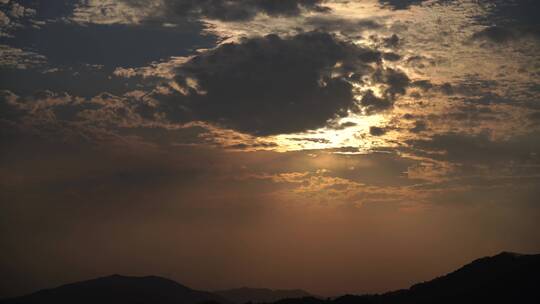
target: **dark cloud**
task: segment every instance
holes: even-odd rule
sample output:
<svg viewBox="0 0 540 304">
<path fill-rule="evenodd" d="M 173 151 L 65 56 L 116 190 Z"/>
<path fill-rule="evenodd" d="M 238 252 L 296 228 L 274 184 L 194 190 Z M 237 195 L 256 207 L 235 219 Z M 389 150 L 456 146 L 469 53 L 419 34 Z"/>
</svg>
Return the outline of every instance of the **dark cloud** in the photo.
<svg viewBox="0 0 540 304">
<path fill-rule="evenodd" d="M 406 93 L 407 88 L 411 86 L 411 82 L 408 76 L 404 72 L 390 68 L 379 68 L 372 74 L 372 80 L 376 83 L 383 84 L 385 88 L 380 96 L 378 96 L 371 90 L 366 91 L 360 101 L 360 105 L 362 106 L 365 113 L 370 114 L 386 110 L 392 108 L 398 95 L 401 95 Z"/>
<path fill-rule="evenodd" d="M 474 34 L 472 37 L 473 40 L 493 42 L 493 43 L 502 44 L 518 40 L 525 38 L 540 38 L 540 29 L 536 27 L 532 28 L 514 27 L 490 26 Z"/>
<path fill-rule="evenodd" d="M 296 16 L 302 13 L 303 10 L 322 12 L 328 11 L 328 8 L 321 6 L 322 0 L 283 0 L 279 1 L 267 0 L 173 0 L 166 0 L 165 3 L 168 12 L 173 12 L 182 17 L 193 17 L 197 18 L 202 17 L 226 21 L 242 21 L 251 19 L 261 12 L 271 16 Z M 143 7 L 149 5 L 149 0 L 122 0 L 133 6 Z"/>
<path fill-rule="evenodd" d="M 325 126 L 329 120 L 346 116 L 348 111 L 357 109 L 353 88 L 349 74 L 370 75 L 374 69 L 370 64 L 377 64 L 380 60 L 380 52 L 361 48 L 350 43 L 341 41 L 329 34 L 320 32 L 310 32 L 287 38 L 271 35 L 265 37 L 249 39 L 237 44 L 227 44 L 194 58 L 178 70 L 177 82 L 186 86 L 190 79 L 197 80 L 197 89 L 191 88 L 188 94 L 172 97 L 167 101 L 161 101 L 172 120 L 184 119 L 191 115 L 191 119 L 208 121 L 247 133 L 258 135 L 267 135 L 298 132 Z M 389 85 L 388 94 L 393 95 L 402 92 L 408 78 L 400 72 L 392 70 L 382 70 L 376 75 L 375 80 Z M 388 108 L 391 104 L 383 107 Z"/>
<path fill-rule="evenodd" d="M 455 110 L 445 114 L 441 116 L 443 118 L 456 121 L 461 123 L 465 123 L 470 126 L 478 126 L 481 122 L 490 121 L 495 121 L 503 119 L 508 119 L 508 114 L 503 112 L 495 112 L 488 106 L 482 105 L 466 104 L 461 106 L 457 106 Z"/>
<path fill-rule="evenodd" d="M 379 0 L 379 3 L 384 7 L 389 8 L 393 10 L 404 10 L 408 9 L 412 6 L 417 5 L 421 5 L 424 3 L 429 1 L 429 3 L 427 4 L 434 3 L 440 3 L 444 4 L 446 3 L 457 2 L 457 0 Z M 479 0 L 482 1 L 490 2 L 494 0 Z M 506 0 L 501 0 L 504 1 Z"/>
<path fill-rule="evenodd" d="M 472 38 L 476 40 L 484 39 L 486 40 L 490 40 L 497 43 L 503 43 L 512 40 L 516 39 L 517 37 L 514 32 L 508 29 L 496 26 L 492 26 L 484 29 L 474 34 Z"/>
<path fill-rule="evenodd" d="M 378 69 L 374 75 L 374 79 L 378 82 L 388 85 L 388 87 L 385 93 L 393 97 L 397 94 L 405 94 L 407 88 L 410 84 L 410 80 L 408 76 L 402 71 L 389 68 L 385 69 Z"/>
<path fill-rule="evenodd" d="M 434 59 L 430 58 L 420 55 L 416 55 L 409 57 L 406 59 L 406 63 L 410 66 L 416 69 L 422 69 L 428 66 L 434 66 L 436 65 L 436 61 Z"/>
<path fill-rule="evenodd" d="M 471 135 L 458 133 L 447 133 L 434 135 L 430 140 L 411 140 L 407 142 L 414 148 L 430 153 L 432 157 L 439 158 L 454 162 L 473 165 L 488 164 L 496 166 L 502 163 L 518 163 L 539 164 L 540 146 L 539 135 L 535 133 L 511 137 L 508 139 L 493 139 L 489 132 L 483 132 L 483 133 Z M 443 154 L 436 155 L 442 151 Z"/>
<path fill-rule="evenodd" d="M 411 120 L 415 119 L 416 115 L 414 115 L 410 113 L 407 113 L 402 116 L 404 118 L 402 119 Z"/>
<path fill-rule="evenodd" d="M 393 9 L 398 10 L 402 10 L 407 9 L 412 5 L 418 5 L 428 0 L 379 0 L 380 3 L 384 6 Z"/>
<path fill-rule="evenodd" d="M 533 0 L 483 0 L 479 1 L 488 8 L 486 15 L 481 15 L 477 17 L 478 21 L 488 26 L 492 26 L 494 25 L 506 27 L 526 29 L 532 29 L 536 27 L 540 24 L 540 20 L 537 13 L 540 9 L 540 2 Z"/>
<path fill-rule="evenodd" d="M 350 121 L 346 122 L 333 124 L 330 124 L 329 127 L 336 130 L 343 130 L 347 128 L 357 126 L 357 123 Z"/>
<path fill-rule="evenodd" d="M 355 125 L 349 122 L 338 126 L 336 119 L 347 116 L 350 111 L 369 114 L 392 108 L 396 95 L 404 93 L 410 81 L 402 71 L 382 67 L 381 52 L 376 50 L 360 47 L 323 32 L 310 32 L 283 38 L 276 35 L 246 39 L 238 43 L 225 44 L 194 57 L 188 62 L 177 68 L 175 80 L 182 88 L 181 93 L 172 88 L 146 93 L 146 97 L 124 96 L 127 91 L 142 89 L 135 78 L 107 77 L 107 69 L 102 67 L 88 68 L 87 73 L 80 74 L 74 69 L 57 70 L 44 74 L 35 69 L 13 70 L 5 73 L 6 83 L 16 95 L 17 104 L 26 111 L 23 116 L 34 120 L 79 122 L 114 127 L 127 124 L 138 125 L 152 121 L 164 123 L 163 119 L 176 123 L 203 121 L 249 134 L 261 136 L 301 132 L 326 126 L 341 129 Z M 384 88 L 381 98 L 369 91 L 363 94 L 352 85 L 364 81 L 380 84 Z M 51 92 L 66 92 L 71 92 L 65 98 Z M 50 92 L 48 96 L 34 96 L 34 92 Z M 146 86 L 159 81 L 146 79 Z M 43 105 L 36 112 L 32 108 L 37 104 Z M 100 93 L 107 90 L 116 95 Z"/>
<path fill-rule="evenodd" d="M 224 147 L 227 149 L 239 150 L 254 149 L 269 149 L 278 147 L 279 146 L 275 143 L 261 142 L 256 142 L 252 143 L 242 143 L 231 145 Z"/>
<path fill-rule="evenodd" d="M 480 1 L 489 8 L 486 15 L 477 16 L 478 22 L 486 26 L 486 28 L 474 34 L 472 38 L 474 40 L 486 41 L 498 44 L 506 43 L 522 39 L 533 38 L 540 39 L 540 20 L 537 13 L 540 9 L 540 2 L 533 0 L 499 0 L 485 1 Z"/>
<path fill-rule="evenodd" d="M 503 104 L 534 109 L 536 106 L 538 98 L 535 89 L 537 85 L 533 82 L 526 82 L 519 84 L 515 82 L 507 82 L 502 79 L 487 79 L 475 74 L 467 74 L 462 76 L 457 80 L 453 81 L 452 84 L 448 83 L 438 84 L 433 83 L 432 91 L 448 95 L 451 100 L 460 101 L 472 105 L 490 105 Z M 413 82 L 412 86 L 416 86 L 416 82 Z"/>
<path fill-rule="evenodd" d="M 387 129 L 385 128 L 377 127 L 375 126 L 371 126 L 369 132 L 372 136 L 381 136 L 387 133 Z"/>
<path fill-rule="evenodd" d="M 309 142 L 316 143 L 327 144 L 331 142 L 330 140 L 323 138 L 288 138 L 288 140 L 303 142 Z"/>
<path fill-rule="evenodd" d="M 419 88 L 425 91 L 426 91 L 433 88 L 435 86 L 430 82 L 432 81 L 426 80 L 419 80 L 411 83 L 411 86 Z"/>
<path fill-rule="evenodd" d="M 441 93 L 448 95 L 452 95 L 454 94 L 454 90 L 453 86 L 449 83 L 445 83 L 440 86 Z"/>
<path fill-rule="evenodd" d="M 388 61 L 397 61 L 401 59 L 401 56 L 398 54 L 390 52 L 387 52 L 383 54 L 383 58 Z"/>
<path fill-rule="evenodd" d="M 369 30 L 373 30 L 380 29 L 385 26 L 375 20 L 369 19 L 365 19 L 358 21 L 354 21 L 347 19 L 338 18 L 329 16 L 315 16 L 307 18 L 306 23 L 307 24 L 317 29 L 325 31 L 335 31 L 346 34 L 352 37 L 355 33 L 358 37 L 362 31 Z"/>
<path fill-rule="evenodd" d="M 400 41 L 400 37 L 395 34 L 394 34 L 391 36 L 383 39 L 384 43 L 384 45 L 388 47 L 395 48 L 399 45 Z"/>
<path fill-rule="evenodd" d="M 413 133 L 420 133 L 427 130 L 427 125 L 425 121 L 417 120 L 419 121 L 415 121 L 414 127 L 409 130 Z"/>
<path fill-rule="evenodd" d="M 362 98 L 360 103 L 365 109 L 367 113 L 372 113 L 381 111 L 386 110 L 392 107 L 394 103 L 393 100 L 390 99 L 386 97 L 379 97 L 374 94 L 373 91 L 369 90 L 365 94 Z"/>
</svg>

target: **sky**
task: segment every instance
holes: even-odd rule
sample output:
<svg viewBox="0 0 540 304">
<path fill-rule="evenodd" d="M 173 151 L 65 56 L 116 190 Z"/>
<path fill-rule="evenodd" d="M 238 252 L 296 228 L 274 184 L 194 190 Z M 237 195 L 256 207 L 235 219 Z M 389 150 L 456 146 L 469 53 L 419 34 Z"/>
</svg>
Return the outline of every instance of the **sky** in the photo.
<svg viewBox="0 0 540 304">
<path fill-rule="evenodd" d="M 40 289 L 111 274 L 164 276 L 196 289 L 211 290 L 239 287 L 298 288 L 323 296 L 382 292 L 402 288 L 449 272 L 476 258 L 504 251 L 539 253 L 540 241 L 540 2 L 533 0 L 85 0 L 0 0 L 0 270 L 0 295 L 5 297 L 25 294 Z"/>
</svg>

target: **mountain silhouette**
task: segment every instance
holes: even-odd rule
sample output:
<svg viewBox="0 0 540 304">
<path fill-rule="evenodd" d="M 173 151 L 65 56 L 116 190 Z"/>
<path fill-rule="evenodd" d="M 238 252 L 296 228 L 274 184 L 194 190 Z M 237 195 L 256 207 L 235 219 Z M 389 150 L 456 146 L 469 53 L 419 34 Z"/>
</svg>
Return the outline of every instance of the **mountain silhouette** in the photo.
<svg viewBox="0 0 540 304">
<path fill-rule="evenodd" d="M 228 303 L 228 301 L 214 294 L 207 292 L 194 290 L 168 279 L 153 276 L 139 277 L 132 277 L 117 275 L 111 276 L 65 285 L 52 289 L 42 290 L 27 296 L 1 301 L 2 304 L 121 304 L 195 304 L 205 302 L 209 302 Z"/>
<path fill-rule="evenodd" d="M 523 255 L 514 253 L 504 252 L 495 256 L 482 258 L 474 261 L 451 273 L 428 282 L 417 284 L 405 291 L 400 291 L 385 295 L 394 303 L 499 303 L 540 303 L 540 255 Z"/>
<path fill-rule="evenodd" d="M 416 304 L 477 304 L 512 303 L 527 304 L 540 303 L 540 255 L 523 255 L 514 253 L 504 252 L 495 256 L 482 258 L 474 261 L 453 272 L 430 281 L 414 285 L 410 289 L 396 291 L 378 295 L 368 295 L 360 296 L 348 295 L 327 301 L 314 298 L 296 299 L 289 299 L 276 302 L 276 304 Z"/>
<path fill-rule="evenodd" d="M 249 302 L 256 303 L 266 303 L 275 302 L 279 300 L 286 299 L 312 297 L 312 295 L 305 291 L 297 289 L 291 290 L 276 290 L 260 288 L 252 288 L 244 287 L 241 288 L 226 290 L 215 291 L 216 294 L 228 300 L 233 303 L 240 304 Z"/>
<path fill-rule="evenodd" d="M 22 297 L 0 301 L 3 304 L 114 304 L 195 304 L 200 303 L 241 304 L 247 302 L 261 302 L 281 304 L 434 304 L 505 303 L 532 304 L 540 303 L 540 255 L 526 255 L 504 252 L 495 256 L 478 259 L 453 272 L 430 281 L 417 284 L 407 289 L 376 295 L 348 295 L 329 300 L 325 300 L 310 296 L 302 290 L 277 290 L 244 288 L 220 291 L 213 293 L 193 290 L 168 279 L 150 276 L 146 277 L 129 277 L 116 275 L 62 286 L 54 289 L 44 290 Z"/>
</svg>

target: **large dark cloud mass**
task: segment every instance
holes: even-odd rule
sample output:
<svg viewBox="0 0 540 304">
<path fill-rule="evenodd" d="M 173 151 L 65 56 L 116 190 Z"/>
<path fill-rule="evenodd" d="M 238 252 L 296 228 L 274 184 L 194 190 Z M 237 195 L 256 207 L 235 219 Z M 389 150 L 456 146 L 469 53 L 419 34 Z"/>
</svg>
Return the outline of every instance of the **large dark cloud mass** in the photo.
<svg viewBox="0 0 540 304">
<path fill-rule="evenodd" d="M 303 33 L 290 38 L 284 38 L 274 35 L 246 40 L 238 44 L 227 44 L 203 55 L 194 58 L 178 71 L 177 82 L 184 84 L 190 79 L 196 79 L 199 89 L 191 89 L 188 93 L 168 103 L 188 108 L 195 119 L 213 122 L 223 126 L 256 135 L 267 135 L 298 132 L 325 126 L 328 120 L 346 115 L 348 111 L 357 109 L 352 81 L 370 71 L 377 69 L 376 63 L 380 61 L 380 54 L 372 50 L 361 48 L 349 43 L 340 41 L 330 34 L 319 32 Z"/>
<path fill-rule="evenodd" d="M 329 9 L 321 5 L 322 0 L 281 0 L 279 1 L 269 0 L 175 0 L 167 0 L 164 2 L 169 12 L 173 12 L 181 16 L 190 17 L 203 17 L 226 21 L 238 21 L 251 19 L 259 13 L 264 13 L 271 16 L 292 16 L 299 15 L 304 10 L 316 11 L 323 12 Z M 127 3 L 136 7 L 143 7 L 148 5 L 150 0 L 123 0 Z"/>
<path fill-rule="evenodd" d="M 97 81 L 102 73 L 93 78 L 72 77 L 59 71 L 43 74 L 28 86 L 23 82 L 17 86 L 16 78 L 29 77 L 27 69 L 16 73 L 0 73 L 0 79 L 4 79 L 11 89 L 4 92 L 13 99 L 12 104 L 5 103 L 6 108 L 16 108 L 22 111 L 7 114 L 7 119 L 26 117 L 32 122 L 56 120 L 85 122 L 91 125 L 98 121 L 113 126 L 132 126 L 150 123 L 183 123 L 201 121 L 220 127 L 258 136 L 285 134 L 308 131 L 327 126 L 333 128 L 339 125 L 337 119 L 347 116 L 350 112 L 370 114 L 391 109 L 399 95 L 405 94 L 411 82 L 406 74 L 399 70 L 384 67 L 381 51 L 357 46 L 324 32 L 307 32 L 296 36 L 282 37 L 275 35 L 245 39 L 238 43 L 225 44 L 196 56 L 176 68 L 174 82 L 168 89 L 163 87 L 147 94 L 136 92 L 129 96 L 122 96 L 123 91 L 137 89 L 135 80 L 128 78 L 116 77 L 104 84 Z M 99 94 L 95 96 L 91 93 L 107 84 L 110 94 Z M 358 87 L 376 85 L 383 89 L 377 95 L 372 91 Z M 65 94 L 66 98 L 52 92 L 61 92 L 64 87 L 77 94 Z M 49 92 L 44 95 L 30 93 L 33 87 L 36 92 Z M 92 85 L 85 85 L 80 79 L 89 79 Z M 93 106 L 88 109 L 79 108 L 81 104 Z M 67 117 L 61 114 L 67 112 L 74 114 Z"/>
</svg>

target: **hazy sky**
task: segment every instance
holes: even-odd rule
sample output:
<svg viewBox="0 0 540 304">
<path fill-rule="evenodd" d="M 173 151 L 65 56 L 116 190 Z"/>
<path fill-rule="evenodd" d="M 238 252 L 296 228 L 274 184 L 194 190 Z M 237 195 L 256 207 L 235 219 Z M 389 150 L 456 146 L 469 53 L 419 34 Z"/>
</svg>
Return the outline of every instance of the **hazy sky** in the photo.
<svg viewBox="0 0 540 304">
<path fill-rule="evenodd" d="M 400 288 L 444 274 L 475 258 L 504 251 L 540 252 L 540 2 L 536 0 L 279 0 L 0 0 L 0 296 L 13 296 L 69 282 L 112 274 L 166 276 L 193 288 L 209 290 L 237 287 L 300 288 L 319 295 L 378 292 Z"/>
</svg>

